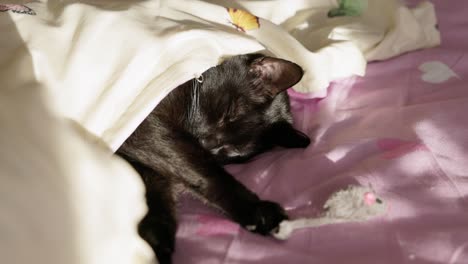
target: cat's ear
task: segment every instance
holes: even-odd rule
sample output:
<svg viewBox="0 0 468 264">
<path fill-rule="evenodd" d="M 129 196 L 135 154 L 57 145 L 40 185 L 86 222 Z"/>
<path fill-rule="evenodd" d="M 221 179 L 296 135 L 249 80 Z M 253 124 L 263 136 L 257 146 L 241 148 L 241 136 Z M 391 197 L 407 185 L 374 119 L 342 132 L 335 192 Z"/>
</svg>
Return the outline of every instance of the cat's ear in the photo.
<svg viewBox="0 0 468 264">
<path fill-rule="evenodd" d="M 253 61 L 250 66 L 250 71 L 254 76 L 253 85 L 264 94 L 273 97 L 279 93 L 291 87 L 300 81 L 303 75 L 303 71 L 300 66 L 290 61 L 269 57 L 260 57 Z"/>
</svg>

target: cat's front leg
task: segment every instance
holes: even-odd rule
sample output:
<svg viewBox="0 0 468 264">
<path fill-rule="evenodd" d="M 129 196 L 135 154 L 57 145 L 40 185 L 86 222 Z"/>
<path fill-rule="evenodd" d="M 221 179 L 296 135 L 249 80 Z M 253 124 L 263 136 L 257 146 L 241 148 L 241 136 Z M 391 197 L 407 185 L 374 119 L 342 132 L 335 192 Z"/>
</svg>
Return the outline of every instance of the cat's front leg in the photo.
<svg viewBox="0 0 468 264">
<path fill-rule="evenodd" d="M 170 130 L 154 133 L 143 133 L 129 139 L 124 143 L 122 150 L 126 155 L 153 169 L 159 174 L 169 178 L 177 179 L 181 182 L 190 190 L 209 204 L 220 209 L 233 219 L 244 227 L 261 234 L 267 234 L 277 228 L 282 220 L 288 218 L 281 206 L 273 202 L 260 200 L 258 196 L 233 177 L 216 161 L 214 156 L 200 145 L 196 139 L 182 132 Z M 155 145 L 147 143 L 155 140 L 155 135 L 164 135 L 164 144 Z M 161 126 L 156 126 L 161 130 Z"/>
<path fill-rule="evenodd" d="M 264 235 L 268 235 L 278 228 L 280 223 L 284 220 L 288 218 L 283 208 L 277 203 L 270 201 L 262 200 L 255 194 L 249 190 L 221 167 L 219 167 L 220 171 L 216 179 L 208 181 L 204 188 L 196 188 L 197 195 L 210 204 L 222 210 L 235 221 L 248 230 L 257 233 Z"/>
<path fill-rule="evenodd" d="M 227 215 L 242 226 L 250 231 L 264 235 L 268 235 L 278 228 L 280 223 L 284 220 L 288 218 L 283 208 L 277 203 L 260 199 L 256 194 L 251 191 L 238 181 L 231 175 L 225 171 L 223 167 L 217 163 L 210 153 L 200 149 L 199 151 L 206 154 L 190 155 L 186 157 L 190 162 L 191 171 L 181 175 L 189 190 L 206 203 L 221 210 Z"/>
</svg>

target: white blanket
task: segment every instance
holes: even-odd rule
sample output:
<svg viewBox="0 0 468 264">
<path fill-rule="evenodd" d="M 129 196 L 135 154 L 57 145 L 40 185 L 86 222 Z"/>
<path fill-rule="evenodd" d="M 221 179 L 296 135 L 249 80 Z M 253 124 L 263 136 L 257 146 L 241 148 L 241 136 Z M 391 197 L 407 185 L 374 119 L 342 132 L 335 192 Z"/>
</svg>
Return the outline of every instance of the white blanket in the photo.
<svg viewBox="0 0 468 264">
<path fill-rule="evenodd" d="M 0 121 L 2 129 L 0 135 L 0 254 L 2 263 L 28 264 L 100 264 L 104 263 L 125 264 L 141 264 L 152 263 L 153 255 L 150 249 L 137 234 L 136 226 L 146 211 L 144 199 L 144 187 L 138 176 L 129 165 L 113 156 L 109 149 L 93 144 L 94 140 L 70 123 L 53 115 L 47 107 L 48 100 L 44 99 L 40 92 L 40 87 L 33 84 L 27 84 L 10 90 L 0 89 Z"/>
</svg>

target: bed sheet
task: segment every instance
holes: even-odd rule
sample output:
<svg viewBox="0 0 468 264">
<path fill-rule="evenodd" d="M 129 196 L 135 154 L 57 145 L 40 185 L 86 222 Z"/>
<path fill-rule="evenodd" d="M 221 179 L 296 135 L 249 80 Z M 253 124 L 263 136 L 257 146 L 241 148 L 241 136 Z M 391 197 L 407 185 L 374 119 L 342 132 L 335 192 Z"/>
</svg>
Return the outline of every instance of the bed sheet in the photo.
<svg viewBox="0 0 468 264">
<path fill-rule="evenodd" d="M 390 207 L 385 216 L 367 222 L 337 224 L 298 231 L 286 242 L 251 234 L 212 209 L 189 197 L 184 197 L 179 207 L 179 225 L 174 263 L 194 263 L 213 264 L 258 263 L 263 264 L 290 263 L 468 263 L 468 82 L 468 39 L 467 26 L 468 2 L 456 1 L 434 0 L 443 44 L 436 48 L 409 53 L 390 60 L 370 64 L 365 77 L 346 78 L 332 83 L 325 99 L 309 99 L 291 91 L 295 125 L 315 139 L 314 144 L 304 150 L 288 150 L 278 149 L 260 156 L 248 164 L 229 166 L 228 170 L 263 198 L 277 201 L 285 207 L 291 217 L 312 216 L 320 214 L 323 203 L 331 193 L 352 184 L 370 186 L 388 202 Z M 406 1 L 411 5 L 418 1 Z"/>
</svg>

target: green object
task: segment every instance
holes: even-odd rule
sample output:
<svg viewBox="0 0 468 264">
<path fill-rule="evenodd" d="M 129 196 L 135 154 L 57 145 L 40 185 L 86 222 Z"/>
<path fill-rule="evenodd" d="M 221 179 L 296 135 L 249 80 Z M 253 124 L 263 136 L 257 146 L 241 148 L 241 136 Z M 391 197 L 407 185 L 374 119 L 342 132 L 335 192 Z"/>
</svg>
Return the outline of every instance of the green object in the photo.
<svg viewBox="0 0 468 264">
<path fill-rule="evenodd" d="M 367 9 L 368 1 L 369 0 L 339 0 L 339 7 L 331 10 L 328 13 L 328 17 L 347 16 L 359 16 Z"/>
</svg>

